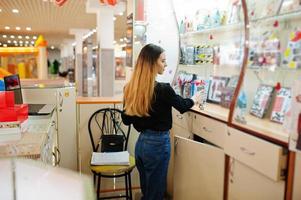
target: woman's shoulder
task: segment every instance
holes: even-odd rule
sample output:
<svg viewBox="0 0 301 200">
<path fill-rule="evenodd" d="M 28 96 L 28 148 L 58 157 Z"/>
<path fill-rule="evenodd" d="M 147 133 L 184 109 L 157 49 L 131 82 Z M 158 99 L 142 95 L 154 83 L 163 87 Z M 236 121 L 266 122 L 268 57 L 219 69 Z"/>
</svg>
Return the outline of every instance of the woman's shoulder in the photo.
<svg viewBox="0 0 301 200">
<path fill-rule="evenodd" d="M 157 93 L 163 93 L 161 94 L 166 95 L 174 92 L 173 91 L 173 90 L 169 83 L 157 82 L 156 83 L 156 89 L 155 89 Z"/>
</svg>

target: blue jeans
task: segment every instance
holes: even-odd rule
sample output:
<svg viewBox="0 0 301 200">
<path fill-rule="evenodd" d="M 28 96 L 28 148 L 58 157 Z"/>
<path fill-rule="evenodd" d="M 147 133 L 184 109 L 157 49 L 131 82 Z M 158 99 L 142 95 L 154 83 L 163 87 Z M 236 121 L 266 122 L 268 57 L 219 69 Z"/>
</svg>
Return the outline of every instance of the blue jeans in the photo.
<svg viewBox="0 0 301 200">
<path fill-rule="evenodd" d="M 135 149 L 135 153 L 136 165 L 139 172 L 140 180 L 140 184 L 143 196 L 141 200 L 162 200 L 166 189 L 167 180 L 167 176 L 168 166 L 170 158 L 170 144 L 169 131 L 163 131 L 161 132 L 157 131 L 147 130 L 140 133 Z"/>
</svg>

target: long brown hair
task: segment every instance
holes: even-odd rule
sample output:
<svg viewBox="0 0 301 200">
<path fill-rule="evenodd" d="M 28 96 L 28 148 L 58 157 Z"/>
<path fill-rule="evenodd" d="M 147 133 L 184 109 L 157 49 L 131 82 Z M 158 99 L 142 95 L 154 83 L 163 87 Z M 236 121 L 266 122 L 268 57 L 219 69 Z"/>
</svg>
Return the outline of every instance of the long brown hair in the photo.
<svg viewBox="0 0 301 200">
<path fill-rule="evenodd" d="M 151 104 L 154 97 L 155 78 L 158 72 L 158 67 L 157 62 L 160 56 L 164 51 L 161 47 L 153 44 L 148 44 L 142 48 L 138 57 L 132 76 L 130 80 L 126 85 L 124 91 L 124 108 L 127 115 L 133 116 L 137 116 L 141 117 L 144 116 L 148 116 L 151 109 Z"/>
</svg>

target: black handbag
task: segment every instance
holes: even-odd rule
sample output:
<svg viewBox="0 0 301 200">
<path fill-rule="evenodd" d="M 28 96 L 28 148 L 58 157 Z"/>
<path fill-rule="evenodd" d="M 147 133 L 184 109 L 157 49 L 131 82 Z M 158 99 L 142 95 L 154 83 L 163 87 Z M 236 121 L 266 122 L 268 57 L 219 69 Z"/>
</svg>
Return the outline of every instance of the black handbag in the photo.
<svg viewBox="0 0 301 200">
<path fill-rule="evenodd" d="M 102 135 L 101 140 L 101 152 L 116 152 L 123 151 L 124 144 L 125 138 L 123 135 L 112 134 L 110 135 Z"/>
</svg>

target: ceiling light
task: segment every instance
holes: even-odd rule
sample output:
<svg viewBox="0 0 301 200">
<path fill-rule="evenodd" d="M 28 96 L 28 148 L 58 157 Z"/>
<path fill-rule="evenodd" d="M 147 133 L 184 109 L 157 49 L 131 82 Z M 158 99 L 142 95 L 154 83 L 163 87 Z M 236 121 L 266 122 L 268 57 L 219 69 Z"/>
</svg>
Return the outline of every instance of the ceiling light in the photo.
<svg viewBox="0 0 301 200">
<path fill-rule="evenodd" d="M 0 9 L 0 12 L 2 12 L 2 9 Z"/>
<path fill-rule="evenodd" d="M 8 30 L 11 28 L 9 26 L 5 26 L 5 29 Z"/>
<path fill-rule="evenodd" d="M 19 10 L 17 9 L 12 9 L 12 12 L 15 13 L 19 13 Z"/>
<path fill-rule="evenodd" d="M 7 35 L 3 35 L 3 38 L 7 38 Z"/>
<path fill-rule="evenodd" d="M 31 44 L 34 44 L 36 42 L 32 41 L 31 40 Z"/>
<path fill-rule="evenodd" d="M 16 44 L 18 42 L 15 40 L 12 42 Z"/>
<path fill-rule="evenodd" d="M 22 44 L 18 45 L 22 47 L 24 45 Z"/>
<path fill-rule="evenodd" d="M 51 49 L 54 49 L 56 47 L 52 46 L 51 45 Z"/>
<path fill-rule="evenodd" d="M 19 41 L 20 44 L 23 44 L 23 41 Z"/>
<path fill-rule="evenodd" d="M 123 14 L 123 12 L 120 12 L 119 15 L 122 16 Z"/>
<path fill-rule="evenodd" d="M 6 42 L 10 44 L 11 42 L 11 40 L 9 40 Z"/>
<path fill-rule="evenodd" d="M 0 43 L 0 47 L 2 45 L 1 41 Z"/>
<path fill-rule="evenodd" d="M 15 42 L 15 46 L 18 46 L 17 42 L 16 44 Z"/>
<path fill-rule="evenodd" d="M 28 44 L 29 42 L 30 41 L 25 41 L 25 44 Z"/>
<path fill-rule="evenodd" d="M 20 35 L 19 34 L 18 39 L 22 39 L 22 36 Z"/>
<path fill-rule="evenodd" d="M 37 36 L 33 36 L 34 41 L 36 38 L 37 40 Z"/>
<path fill-rule="evenodd" d="M 29 36 L 25 36 L 26 39 L 30 39 L 30 37 Z"/>
<path fill-rule="evenodd" d="M 11 35 L 10 38 L 14 39 L 16 37 L 13 35 Z"/>
<path fill-rule="evenodd" d="M 31 27 L 26 27 L 27 32 L 28 31 L 31 31 Z"/>
<path fill-rule="evenodd" d="M 7 47 L 7 44 L 3 44 L 3 47 Z"/>
<path fill-rule="evenodd" d="M 116 19 L 116 17 L 113 17 L 114 22 Z"/>
<path fill-rule="evenodd" d="M 19 27 L 14 28 L 17 30 L 21 30 L 21 28 Z"/>
</svg>

